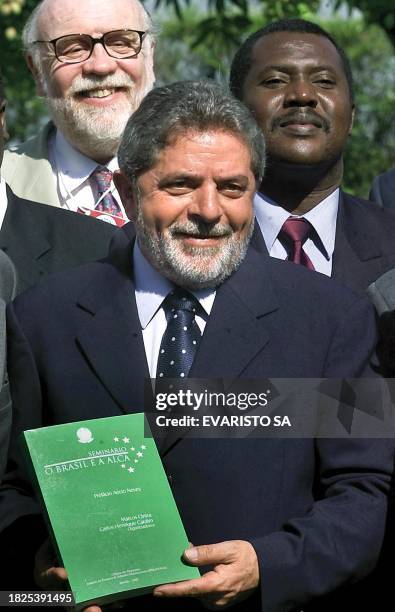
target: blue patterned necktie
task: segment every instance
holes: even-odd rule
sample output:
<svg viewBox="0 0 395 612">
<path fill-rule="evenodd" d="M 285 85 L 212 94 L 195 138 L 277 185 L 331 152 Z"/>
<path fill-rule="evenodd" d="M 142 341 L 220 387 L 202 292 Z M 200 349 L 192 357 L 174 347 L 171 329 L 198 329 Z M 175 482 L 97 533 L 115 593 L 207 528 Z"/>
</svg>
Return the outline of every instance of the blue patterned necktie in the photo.
<svg viewBox="0 0 395 612">
<path fill-rule="evenodd" d="M 156 378 L 182 378 L 187 377 L 195 356 L 201 337 L 201 332 L 195 320 L 195 313 L 202 312 L 202 308 L 198 300 L 189 292 L 181 288 L 177 288 L 167 296 L 162 305 L 165 311 L 167 322 L 167 327 L 163 335 L 158 358 Z"/>
<path fill-rule="evenodd" d="M 119 205 L 109 190 L 111 185 L 113 173 L 105 167 L 97 166 L 97 168 L 92 172 L 91 177 L 97 187 L 99 198 L 106 194 L 95 207 L 96 210 L 118 216 L 123 216 Z"/>
</svg>

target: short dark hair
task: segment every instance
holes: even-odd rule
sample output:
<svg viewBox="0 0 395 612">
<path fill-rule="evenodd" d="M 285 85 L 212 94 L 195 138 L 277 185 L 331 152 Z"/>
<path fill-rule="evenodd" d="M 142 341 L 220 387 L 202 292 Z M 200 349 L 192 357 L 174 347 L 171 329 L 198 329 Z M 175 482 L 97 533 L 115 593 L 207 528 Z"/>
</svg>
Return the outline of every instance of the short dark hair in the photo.
<svg viewBox="0 0 395 612">
<path fill-rule="evenodd" d="M 251 169 L 257 182 L 260 183 L 263 173 L 265 148 L 262 133 L 250 111 L 246 106 L 232 96 L 228 90 L 213 81 L 202 80 L 177 82 L 167 86 L 158 87 L 149 92 L 137 110 L 129 119 L 118 152 L 119 165 L 123 173 L 131 180 L 133 187 L 137 189 L 137 178 L 155 165 L 159 154 L 174 138 L 190 130 L 196 130 L 200 132 L 215 130 L 231 133 L 244 142 L 251 154 Z"/>
<path fill-rule="evenodd" d="M 341 60 L 344 72 L 348 85 L 351 103 L 354 99 L 353 80 L 351 68 L 349 60 L 343 48 L 339 46 L 332 36 L 320 26 L 312 22 L 301 19 L 283 19 L 270 23 L 249 36 L 236 53 L 232 62 L 230 72 L 230 88 L 234 96 L 242 101 L 243 97 L 243 90 L 245 81 L 252 64 L 252 54 L 256 43 L 263 37 L 273 33 L 282 32 L 293 32 L 315 34 L 327 38 L 333 45 L 337 51 Z"/>
</svg>

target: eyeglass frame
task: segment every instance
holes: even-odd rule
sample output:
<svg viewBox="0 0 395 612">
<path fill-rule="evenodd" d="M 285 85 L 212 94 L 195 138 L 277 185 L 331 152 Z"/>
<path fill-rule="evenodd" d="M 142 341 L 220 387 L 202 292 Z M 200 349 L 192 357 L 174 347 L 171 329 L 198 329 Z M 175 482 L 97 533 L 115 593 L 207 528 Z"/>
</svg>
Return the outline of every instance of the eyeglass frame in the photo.
<svg viewBox="0 0 395 612">
<path fill-rule="evenodd" d="M 38 40 L 33 42 L 32 44 L 37 44 L 41 43 L 46 44 L 51 44 L 53 47 L 54 53 L 58 61 L 65 64 L 78 64 L 88 60 L 92 55 L 95 45 L 99 43 L 102 45 L 108 56 L 118 60 L 123 59 L 131 59 L 136 57 L 141 53 L 144 37 L 148 32 L 148 30 L 142 31 L 125 28 L 126 29 L 113 30 L 105 33 L 100 37 L 92 37 L 91 35 L 83 33 L 67 34 L 51 40 Z M 110 54 L 105 44 L 104 39 L 107 35 L 115 33 L 116 32 L 134 32 L 138 34 L 140 39 L 140 48 L 137 53 L 122 57 L 117 57 Z M 91 42 L 91 48 L 88 57 L 82 60 L 74 61 L 69 61 L 61 60 L 58 55 L 56 49 L 56 43 L 63 38 L 73 37 L 74 36 L 84 36 L 89 38 Z"/>
</svg>

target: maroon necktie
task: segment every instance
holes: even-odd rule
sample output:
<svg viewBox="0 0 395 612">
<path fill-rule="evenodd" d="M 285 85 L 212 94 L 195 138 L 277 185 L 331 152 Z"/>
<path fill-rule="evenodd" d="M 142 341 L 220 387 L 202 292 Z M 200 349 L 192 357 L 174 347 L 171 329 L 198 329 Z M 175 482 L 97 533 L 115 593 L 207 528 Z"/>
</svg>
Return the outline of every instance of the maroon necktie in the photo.
<svg viewBox="0 0 395 612">
<path fill-rule="evenodd" d="M 279 236 L 280 241 L 286 243 L 290 253 L 289 260 L 294 263 L 303 265 L 311 270 L 315 269 L 311 260 L 303 249 L 303 245 L 308 238 L 312 230 L 311 224 L 303 218 L 297 218 L 289 217 L 284 223 L 280 231 Z"/>
<path fill-rule="evenodd" d="M 95 207 L 96 210 L 111 214 L 117 216 L 123 216 L 119 205 L 109 190 L 112 182 L 112 172 L 105 167 L 98 166 L 92 173 L 91 177 L 97 186 L 99 198 L 106 194 Z"/>
</svg>

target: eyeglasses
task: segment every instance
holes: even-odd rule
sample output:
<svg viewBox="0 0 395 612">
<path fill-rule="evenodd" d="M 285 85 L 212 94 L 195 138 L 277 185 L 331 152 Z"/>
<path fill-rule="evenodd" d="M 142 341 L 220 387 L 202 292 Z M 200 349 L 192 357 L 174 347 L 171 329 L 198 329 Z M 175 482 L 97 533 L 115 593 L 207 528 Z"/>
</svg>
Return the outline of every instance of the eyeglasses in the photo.
<svg viewBox="0 0 395 612">
<path fill-rule="evenodd" d="M 107 32 L 97 39 L 87 34 L 71 34 L 59 37 L 48 41 L 40 40 L 34 41 L 33 44 L 42 43 L 50 44 L 53 46 L 56 58 L 63 63 L 73 64 L 83 62 L 91 57 L 94 47 L 98 43 L 102 44 L 105 50 L 109 56 L 118 59 L 127 59 L 135 57 L 140 53 L 144 37 L 147 32 L 127 29 Z"/>
</svg>

